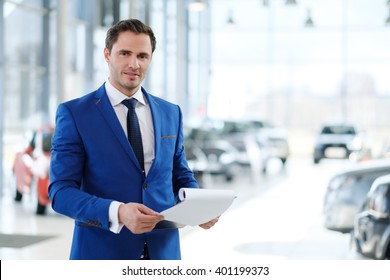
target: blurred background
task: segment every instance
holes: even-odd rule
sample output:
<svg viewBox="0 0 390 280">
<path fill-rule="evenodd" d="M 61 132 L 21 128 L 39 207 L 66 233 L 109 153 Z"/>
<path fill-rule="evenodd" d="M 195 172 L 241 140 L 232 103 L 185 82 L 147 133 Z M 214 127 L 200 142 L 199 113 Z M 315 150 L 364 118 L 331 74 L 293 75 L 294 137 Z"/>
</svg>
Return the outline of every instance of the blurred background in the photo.
<svg viewBox="0 0 390 280">
<path fill-rule="evenodd" d="M 29 173 L 30 179 L 29 186 L 41 184 L 36 179 L 45 171 L 37 170 L 39 156 L 50 151 L 45 142 L 50 141 L 57 105 L 61 102 L 84 95 L 102 84 L 109 75 L 103 55 L 104 41 L 107 29 L 118 20 L 133 17 L 138 18 L 152 27 L 158 41 L 150 71 L 143 85 L 149 92 L 180 105 L 184 114 L 187 156 L 202 187 L 241 188 L 233 183 L 237 177 L 242 179 L 242 184 L 271 186 L 289 171 L 304 166 L 305 174 L 326 174 L 321 182 L 324 186 L 317 195 L 320 205 L 328 182 L 335 172 L 347 164 L 388 157 L 390 138 L 390 1 L 386 0 L 106 0 L 0 0 L 0 105 L 0 196 L 9 196 L 20 202 L 23 190 L 14 190 L 18 172 L 17 161 L 22 162 L 21 172 Z M 224 182 L 216 181 L 211 176 L 223 174 Z M 41 201 L 36 212 L 44 213 L 42 206 L 48 203 Z M 247 189 L 245 198 L 253 196 L 253 190 Z M 336 134 L 331 140 L 326 134 Z"/>
</svg>

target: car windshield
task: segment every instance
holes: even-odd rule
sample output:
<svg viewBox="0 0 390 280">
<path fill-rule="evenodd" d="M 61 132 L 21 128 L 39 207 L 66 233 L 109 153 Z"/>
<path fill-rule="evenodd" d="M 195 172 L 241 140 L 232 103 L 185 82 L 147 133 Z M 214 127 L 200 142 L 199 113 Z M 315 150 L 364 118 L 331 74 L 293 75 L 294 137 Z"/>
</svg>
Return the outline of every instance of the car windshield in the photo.
<svg viewBox="0 0 390 280">
<path fill-rule="evenodd" d="M 384 183 L 386 184 L 379 185 L 371 195 L 372 196 L 368 198 L 369 204 L 369 209 L 370 209 L 380 216 L 382 216 L 387 217 L 390 213 L 390 184 L 388 183 Z"/>
<path fill-rule="evenodd" d="M 349 134 L 351 135 L 356 134 L 354 127 L 350 126 L 327 126 L 323 128 L 321 134 Z"/>
<path fill-rule="evenodd" d="M 352 175 L 347 176 L 342 184 L 339 189 L 338 198 L 347 201 L 349 201 L 355 204 L 360 204 L 365 198 L 374 180 L 379 177 L 385 175 L 389 173 L 389 169 L 383 169 L 385 170 L 380 170 L 364 173 Z"/>
</svg>

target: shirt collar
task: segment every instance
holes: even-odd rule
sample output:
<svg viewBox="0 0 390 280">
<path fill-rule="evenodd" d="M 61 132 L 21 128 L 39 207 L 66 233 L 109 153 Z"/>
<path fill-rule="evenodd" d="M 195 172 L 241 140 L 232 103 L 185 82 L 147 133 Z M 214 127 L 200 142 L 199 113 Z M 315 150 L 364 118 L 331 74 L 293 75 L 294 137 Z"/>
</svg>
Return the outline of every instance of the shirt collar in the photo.
<svg viewBox="0 0 390 280">
<path fill-rule="evenodd" d="M 124 99 L 128 99 L 128 97 L 113 86 L 107 78 L 107 80 L 105 84 L 105 89 L 111 103 L 113 107 L 114 107 L 120 104 Z M 130 98 L 134 98 L 143 105 L 146 105 L 146 101 L 142 92 L 141 87 L 137 90 L 137 92 Z"/>
</svg>

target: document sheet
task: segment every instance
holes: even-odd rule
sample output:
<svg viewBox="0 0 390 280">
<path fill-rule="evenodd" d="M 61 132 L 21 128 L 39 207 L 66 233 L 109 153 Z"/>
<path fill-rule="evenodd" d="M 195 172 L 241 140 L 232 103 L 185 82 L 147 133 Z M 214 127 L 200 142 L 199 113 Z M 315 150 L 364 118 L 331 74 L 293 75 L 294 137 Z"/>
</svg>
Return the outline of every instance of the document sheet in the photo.
<svg viewBox="0 0 390 280">
<path fill-rule="evenodd" d="M 195 226 L 209 221 L 214 218 L 218 217 L 230 207 L 236 197 L 234 191 L 230 190 L 197 189 L 191 188 L 182 188 L 179 192 L 179 196 L 180 202 L 174 206 L 166 210 L 161 212 L 167 222 L 166 224 L 175 223 L 177 228 L 186 225 Z M 162 228 L 164 223 L 161 223 Z"/>
</svg>

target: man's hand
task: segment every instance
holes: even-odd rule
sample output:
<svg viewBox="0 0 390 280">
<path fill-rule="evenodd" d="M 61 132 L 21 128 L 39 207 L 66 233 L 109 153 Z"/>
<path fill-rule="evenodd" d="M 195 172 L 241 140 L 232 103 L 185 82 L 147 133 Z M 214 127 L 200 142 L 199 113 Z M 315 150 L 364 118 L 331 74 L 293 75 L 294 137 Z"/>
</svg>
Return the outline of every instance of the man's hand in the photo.
<svg viewBox="0 0 390 280">
<path fill-rule="evenodd" d="M 156 224 L 164 219 L 162 215 L 156 212 L 142 204 L 134 203 L 128 203 L 126 204 L 121 204 L 119 208 L 118 215 L 119 222 L 125 225 L 131 232 L 135 234 L 139 234 L 152 231 Z"/>
<path fill-rule="evenodd" d="M 219 218 L 218 216 L 217 218 L 215 218 L 210 221 L 199 225 L 201 228 L 206 229 L 210 229 L 212 227 L 218 222 Z"/>
</svg>

